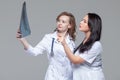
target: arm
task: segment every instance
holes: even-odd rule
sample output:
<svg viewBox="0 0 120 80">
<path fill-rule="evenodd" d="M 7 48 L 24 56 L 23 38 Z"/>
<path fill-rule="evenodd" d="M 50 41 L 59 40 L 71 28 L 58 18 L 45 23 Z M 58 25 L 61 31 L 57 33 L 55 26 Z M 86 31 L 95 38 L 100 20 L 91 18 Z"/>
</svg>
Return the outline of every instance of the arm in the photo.
<svg viewBox="0 0 120 80">
<path fill-rule="evenodd" d="M 68 46 L 65 40 L 65 38 L 62 42 L 62 44 L 67 55 L 71 62 L 75 64 L 79 64 L 84 62 L 86 60 L 83 59 L 79 56 L 74 55 L 73 53 Z"/>
<path fill-rule="evenodd" d="M 24 47 L 25 50 L 27 50 L 29 46 L 29 44 L 25 38 L 21 38 L 21 34 L 19 28 L 16 35 L 16 37 L 20 42 L 21 42 Z"/>
<path fill-rule="evenodd" d="M 20 41 L 24 47 L 25 51 L 26 50 L 29 48 L 29 44 L 25 38 L 21 38 Z"/>
<path fill-rule="evenodd" d="M 29 44 L 25 38 L 21 38 L 21 35 L 19 31 L 16 36 L 17 38 L 22 44 L 23 45 L 26 52 L 26 53 L 30 54 L 34 56 L 37 56 L 39 54 L 43 54 L 43 51 L 48 51 L 49 43 L 48 42 L 49 40 L 47 39 L 49 39 L 47 35 L 45 35 L 43 39 L 34 47 L 33 47 Z"/>
</svg>

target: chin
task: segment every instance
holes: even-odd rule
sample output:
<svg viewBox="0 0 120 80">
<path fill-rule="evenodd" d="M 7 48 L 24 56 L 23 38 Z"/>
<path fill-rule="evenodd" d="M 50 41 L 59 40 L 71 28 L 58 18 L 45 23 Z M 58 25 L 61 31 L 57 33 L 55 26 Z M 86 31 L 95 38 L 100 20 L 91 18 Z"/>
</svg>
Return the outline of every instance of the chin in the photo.
<svg viewBox="0 0 120 80">
<path fill-rule="evenodd" d="M 81 31 L 82 30 L 79 26 L 79 30 Z"/>
</svg>

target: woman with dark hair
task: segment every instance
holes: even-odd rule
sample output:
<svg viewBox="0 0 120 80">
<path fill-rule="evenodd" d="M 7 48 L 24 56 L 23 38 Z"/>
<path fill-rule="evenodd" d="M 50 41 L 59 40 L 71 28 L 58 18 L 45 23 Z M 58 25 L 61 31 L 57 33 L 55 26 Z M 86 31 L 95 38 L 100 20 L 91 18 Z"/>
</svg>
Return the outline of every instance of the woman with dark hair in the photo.
<svg viewBox="0 0 120 80">
<path fill-rule="evenodd" d="M 80 23 L 79 30 L 85 33 L 85 37 L 81 44 L 75 49 L 74 54 L 73 53 L 70 49 L 65 40 L 63 36 L 63 39 L 62 44 L 68 57 L 73 64 L 73 80 L 105 80 L 104 75 L 102 69 L 102 60 L 101 58 L 102 46 L 100 42 L 102 26 L 102 21 L 99 15 L 98 15 L 94 13 L 88 13 L 83 19 Z"/>
<path fill-rule="evenodd" d="M 25 50 L 26 50 L 27 53 L 37 56 L 39 54 L 43 54 L 43 51 L 46 51 L 47 53 L 48 58 L 49 62 L 49 66 L 46 73 L 45 80 L 73 80 L 72 75 L 73 77 L 71 65 L 70 61 L 66 55 L 66 54 L 62 45 L 60 41 L 61 41 L 63 36 L 65 35 L 65 38 L 66 42 L 70 48 L 71 51 L 73 51 L 75 47 L 74 45 L 76 44 L 74 44 L 76 28 L 76 24 L 74 16 L 70 13 L 66 12 L 61 12 L 63 13 L 60 13 L 56 19 L 57 27 L 53 33 L 47 34 L 46 34 L 40 42 L 34 47 L 33 47 L 29 44 L 25 38 L 21 38 L 21 35 L 19 31 L 18 31 L 16 36 L 20 41 L 23 45 Z"/>
</svg>

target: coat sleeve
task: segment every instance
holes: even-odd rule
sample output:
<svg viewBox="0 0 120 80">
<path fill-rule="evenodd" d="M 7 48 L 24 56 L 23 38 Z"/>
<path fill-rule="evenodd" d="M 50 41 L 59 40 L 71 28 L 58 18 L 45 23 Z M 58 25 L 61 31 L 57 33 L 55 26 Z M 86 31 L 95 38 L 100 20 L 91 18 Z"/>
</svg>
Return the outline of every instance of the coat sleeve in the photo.
<svg viewBox="0 0 120 80">
<path fill-rule="evenodd" d="M 40 42 L 34 47 L 33 48 L 30 44 L 29 47 L 26 51 L 25 49 L 25 52 L 31 55 L 36 56 L 39 54 L 43 54 L 45 52 L 43 51 L 48 51 L 49 45 L 49 41 L 48 43 L 49 39 L 48 41 L 49 37 L 47 34 L 46 34 Z"/>
<path fill-rule="evenodd" d="M 102 47 L 100 42 L 95 42 L 90 50 L 85 52 L 84 53 L 79 55 L 79 56 L 85 60 L 87 62 L 91 64 L 102 51 Z"/>
</svg>

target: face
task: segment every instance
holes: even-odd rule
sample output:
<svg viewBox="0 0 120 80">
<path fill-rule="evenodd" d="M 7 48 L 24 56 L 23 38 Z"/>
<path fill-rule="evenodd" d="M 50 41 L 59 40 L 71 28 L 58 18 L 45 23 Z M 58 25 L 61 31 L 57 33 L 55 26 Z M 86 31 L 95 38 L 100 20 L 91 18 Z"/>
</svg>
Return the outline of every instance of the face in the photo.
<svg viewBox="0 0 120 80">
<path fill-rule="evenodd" d="M 61 32 L 64 32 L 69 31 L 67 30 L 71 27 L 69 21 L 69 17 L 64 15 L 62 16 L 60 16 L 58 21 L 57 22 L 57 30 Z"/>
<path fill-rule="evenodd" d="M 88 24 L 88 15 L 86 15 L 80 23 L 79 30 L 83 32 L 87 32 L 90 31 Z"/>
</svg>

